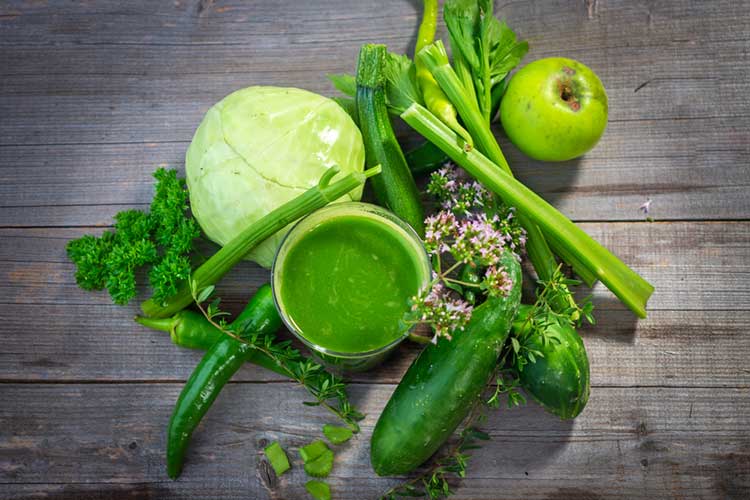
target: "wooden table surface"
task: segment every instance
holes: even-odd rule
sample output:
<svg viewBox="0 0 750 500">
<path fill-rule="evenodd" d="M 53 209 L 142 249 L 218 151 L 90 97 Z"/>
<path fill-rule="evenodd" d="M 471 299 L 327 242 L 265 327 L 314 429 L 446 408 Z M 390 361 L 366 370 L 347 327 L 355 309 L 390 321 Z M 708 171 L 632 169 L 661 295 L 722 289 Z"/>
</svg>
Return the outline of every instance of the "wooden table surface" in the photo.
<svg viewBox="0 0 750 500">
<path fill-rule="evenodd" d="M 166 334 L 146 330 L 131 322 L 137 306 L 114 307 L 106 294 L 79 291 L 64 249 L 67 240 L 108 227 L 117 210 L 146 207 L 152 194 L 152 170 L 161 165 L 183 169 L 184 153 L 197 125 L 210 105 L 235 89 L 254 84 L 296 86 L 331 95 L 326 73 L 353 71 L 360 44 L 380 41 L 396 52 L 412 52 L 420 2 L 401 0 L 354 1 L 236 0 L 100 0 L 78 1 L 6 0 L 0 3 L 0 498 L 106 499 L 163 498 L 304 498 L 305 474 L 299 466 L 276 481 L 262 458 L 262 446 L 277 439 L 296 456 L 296 447 L 316 437 L 327 415 L 301 405 L 304 391 L 251 365 L 239 370 L 194 436 L 182 477 L 173 483 L 164 472 L 165 429 L 177 394 L 202 354 L 174 347 Z M 575 421 L 561 422 L 532 403 L 521 409 L 494 411 L 485 426 L 493 440 L 475 454 L 468 477 L 456 485 L 458 499 L 750 498 L 750 35 L 750 3 L 746 0 L 683 1 L 675 0 L 512 1 L 496 9 L 531 45 L 530 59 L 565 55 L 582 60 L 600 75 L 610 96 L 610 124 L 599 146 L 582 159 L 560 165 L 543 165 L 524 158 L 498 133 L 517 175 L 656 286 L 647 319 L 638 321 L 601 285 L 593 290 L 599 324 L 583 331 L 591 362 L 592 396 L 586 409 Z M 351 395 L 367 414 L 362 433 L 340 452 L 330 481 L 336 498 L 373 499 L 396 481 L 375 476 L 368 463 L 368 439 L 377 415 L 417 350 L 406 346 L 384 367 L 352 378 Z M 268 272 L 248 263 L 219 287 L 234 311 L 268 276 Z M 637 208 L 650 197 L 654 222 L 646 222 Z"/>
</svg>

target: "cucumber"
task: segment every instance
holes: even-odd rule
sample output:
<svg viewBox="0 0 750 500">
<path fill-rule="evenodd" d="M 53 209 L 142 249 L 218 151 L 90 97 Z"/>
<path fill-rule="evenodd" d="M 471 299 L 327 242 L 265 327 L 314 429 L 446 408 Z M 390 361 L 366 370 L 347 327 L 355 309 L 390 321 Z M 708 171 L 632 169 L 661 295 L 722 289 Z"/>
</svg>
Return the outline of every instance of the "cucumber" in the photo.
<svg viewBox="0 0 750 500">
<path fill-rule="evenodd" d="M 515 285 L 507 297 L 489 298 L 481 305 L 475 308 L 469 323 L 462 332 L 454 332 L 452 341 L 441 338 L 436 345 L 429 344 L 413 362 L 388 402 L 375 427 L 371 441 L 371 464 L 379 476 L 403 474 L 410 472 L 426 461 L 450 436 L 467 415 L 485 387 L 496 365 L 497 358 L 506 340 L 520 302 L 522 276 L 519 263 L 510 252 L 505 252 L 502 261 Z"/>
<path fill-rule="evenodd" d="M 409 224 L 420 236 L 424 238 L 424 212 L 421 202 L 418 189 L 394 134 L 385 100 L 385 62 L 387 51 L 385 45 L 367 44 L 362 46 L 359 56 L 356 80 L 356 107 L 358 115 L 358 122 L 365 147 L 367 166 L 381 165 L 382 172 L 371 179 L 374 193 L 379 203 L 387 208 Z"/>
<path fill-rule="evenodd" d="M 547 410 L 563 419 L 572 419 L 581 413 L 588 401 L 590 390 L 590 377 L 589 362 L 585 348 L 581 338 L 572 326 L 552 324 L 546 327 L 559 337 L 560 344 L 552 341 L 543 346 L 538 336 L 529 340 L 533 346 L 543 354 L 542 358 L 537 357 L 534 363 L 528 362 L 519 373 L 520 383 L 524 390 Z M 531 307 L 524 305 L 519 312 L 518 317 L 514 324 L 514 329 L 517 330 L 524 327 L 524 321 Z"/>
</svg>

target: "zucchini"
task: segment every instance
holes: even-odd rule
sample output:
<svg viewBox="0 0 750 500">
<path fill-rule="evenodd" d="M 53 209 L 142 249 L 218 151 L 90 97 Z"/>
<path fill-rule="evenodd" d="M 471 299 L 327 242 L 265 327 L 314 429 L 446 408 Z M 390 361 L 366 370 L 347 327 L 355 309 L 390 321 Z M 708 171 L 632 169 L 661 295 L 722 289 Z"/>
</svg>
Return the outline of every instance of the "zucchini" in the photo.
<svg viewBox="0 0 750 500">
<path fill-rule="evenodd" d="M 547 327 L 561 342 L 548 341 L 545 346 L 538 335 L 529 339 L 531 347 L 540 351 L 544 357 L 536 357 L 535 362 L 526 363 L 519 372 L 520 383 L 524 390 L 547 410 L 563 419 L 572 419 L 581 413 L 588 401 L 590 390 L 590 374 L 588 357 L 582 340 L 572 326 L 552 324 Z M 514 324 L 514 330 L 522 329 L 531 307 L 524 305 L 519 312 L 518 317 Z"/>
<path fill-rule="evenodd" d="M 450 436 L 467 415 L 485 387 L 496 365 L 497 358 L 507 338 L 520 301 L 522 279 L 520 265 L 511 252 L 506 251 L 501 261 L 515 285 L 506 297 L 489 298 L 475 309 L 468 324 L 463 331 L 454 333 L 451 341 L 441 338 L 435 345 L 429 344 L 413 362 L 388 402 L 375 427 L 371 441 L 371 464 L 378 475 L 393 475 L 409 473 L 427 460 Z"/>
<path fill-rule="evenodd" d="M 424 237 L 424 214 L 418 190 L 400 147 L 395 137 L 386 105 L 385 91 L 385 63 L 387 52 L 385 45 L 367 44 L 362 47 L 359 56 L 356 81 L 357 85 L 355 102 L 358 116 L 358 121 L 365 147 L 367 166 L 381 165 L 382 170 L 380 175 L 372 178 L 372 186 L 378 202 L 390 210 L 413 227 L 420 237 Z"/>
</svg>

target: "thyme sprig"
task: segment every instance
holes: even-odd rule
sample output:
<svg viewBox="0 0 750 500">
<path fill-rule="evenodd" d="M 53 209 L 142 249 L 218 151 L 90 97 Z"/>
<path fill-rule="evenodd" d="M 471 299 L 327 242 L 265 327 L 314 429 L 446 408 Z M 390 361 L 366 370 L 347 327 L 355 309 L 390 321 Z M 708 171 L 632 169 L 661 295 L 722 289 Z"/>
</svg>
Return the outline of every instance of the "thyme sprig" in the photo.
<svg viewBox="0 0 750 500">
<path fill-rule="evenodd" d="M 409 480 L 392 487 L 381 496 L 381 500 L 394 500 L 405 497 L 424 498 L 435 500 L 448 497 L 454 493 L 451 487 L 451 482 L 465 478 L 471 457 L 470 451 L 481 448 L 481 442 L 490 440 L 490 435 L 478 428 L 486 419 L 487 415 L 486 408 L 498 408 L 500 404 L 500 397 L 503 393 L 508 395 L 508 407 L 519 406 L 527 401 L 518 391 L 518 380 L 508 377 L 508 370 L 498 370 L 492 395 L 488 398 L 483 396 L 475 404 L 467 419 L 458 439 L 443 456 L 435 460 L 424 472 Z"/>
<path fill-rule="evenodd" d="M 209 322 L 223 333 L 255 350 L 264 354 L 271 359 L 286 372 L 289 377 L 308 391 L 315 400 L 302 402 L 307 406 L 321 406 L 339 418 L 355 433 L 360 431 L 358 422 L 365 417 L 349 401 L 344 380 L 340 377 L 326 371 L 322 365 L 304 356 L 296 349 L 291 346 L 291 340 L 278 341 L 275 334 L 261 334 L 257 332 L 245 330 L 233 330 L 225 318 L 228 314 L 220 309 L 220 298 L 215 298 L 205 305 L 214 293 L 214 285 L 199 290 L 196 281 L 190 280 L 192 298 L 200 311 Z"/>
</svg>

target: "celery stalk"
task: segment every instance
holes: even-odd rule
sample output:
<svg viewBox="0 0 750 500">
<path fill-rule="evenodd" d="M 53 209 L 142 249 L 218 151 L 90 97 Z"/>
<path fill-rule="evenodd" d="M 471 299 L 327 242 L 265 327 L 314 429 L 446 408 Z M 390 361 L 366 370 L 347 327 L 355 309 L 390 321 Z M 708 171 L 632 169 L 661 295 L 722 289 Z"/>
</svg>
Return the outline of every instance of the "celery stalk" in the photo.
<svg viewBox="0 0 750 500">
<path fill-rule="evenodd" d="M 509 165 L 489 125 L 489 121 L 483 114 L 476 100 L 474 92 L 468 93 L 465 86 L 466 75 L 462 79 L 451 66 L 443 43 L 439 40 L 420 51 L 417 57 L 432 73 L 441 88 L 453 103 L 467 128 L 474 139 L 476 147 L 494 163 L 499 166 L 507 173 L 512 175 Z M 553 254 L 541 231 L 522 216 L 518 219 L 527 232 L 527 252 L 540 280 L 549 280 L 557 265 Z M 572 266 L 574 270 L 585 282 L 589 283 L 591 276 L 576 260 L 563 250 L 559 255 L 564 261 Z"/>
<path fill-rule="evenodd" d="M 470 174 L 499 196 L 540 227 L 556 246 L 568 253 L 603 283 L 629 308 L 641 318 L 646 317 L 646 302 L 654 290 L 651 285 L 542 198 L 500 168 L 477 150 L 465 151 L 458 136 L 423 107 L 414 103 L 400 115 L 405 122 L 439 148 Z"/>
<path fill-rule="evenodd" d="M 367 178 L 380 173 L 380 166 L 376 166 L 362 173 L 351 173 L 334 182 L 330 182 L 338 171 L 337 167 L 330 168 L 321 178 L 317 186 L 312 188 L 272 211 L 248 227 L 213 255 L 194 271 L 191 278 L 195 281 L 199 290 L 216 283 L 253 248 L 275 233 L 301 217 L 343 196 L 364 183 Z M 141 309 L 146 316 L 160 318 L 172 315 L 190 304 L 193 300 L 189 283 L 183 283 L 177 293 L 162 303 L 149 299 L 141 304 Z"/>
<path fill-rule="evenodd" d="M 467 128 L 474 139 L 476 147 L 495 163 L 508 173 L 512 175 L 510 168 L 489 126 L 489 120 L 486 121 L 476 101 L 474 91 L 468 92 L 465 84 L 472 80 L 465 74 L 462 80 L 451 67 L 443 42 L 439 40 L 420 51 L 417 57 L 431 72 L 443 90 L 457 109 Z M 557 265 L 553 255 L 540 230 L 521 215 L 518 220 L 527 232 L 527 252 L 540 280 L 549 280 Z M 463 67 L 465 63 L 459 61 Z"/>
</svg>

